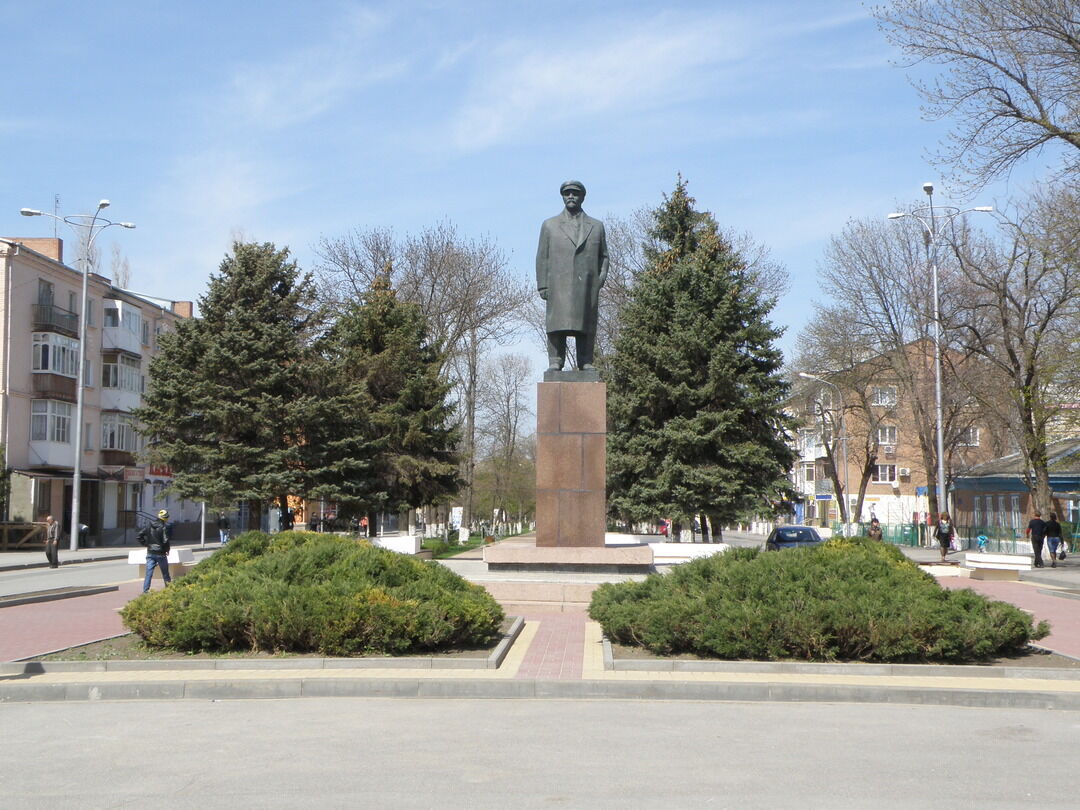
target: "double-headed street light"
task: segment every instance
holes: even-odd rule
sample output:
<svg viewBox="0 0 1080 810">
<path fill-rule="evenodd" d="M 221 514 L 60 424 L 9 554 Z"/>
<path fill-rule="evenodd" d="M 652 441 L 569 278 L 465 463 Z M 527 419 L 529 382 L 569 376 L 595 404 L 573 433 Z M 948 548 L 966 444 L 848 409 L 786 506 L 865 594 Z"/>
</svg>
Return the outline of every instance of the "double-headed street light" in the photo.
<svg viewBox="0 0 1080 810">
<path fill-rule="evenodd" d="M 950 225 L 957 217 L 970 212 L 993 212 L 992 206 L 978 206 L 962 210 L 954 206 L 935 206 L 933 199 L 934 185 L 928 181 L 921 186 L 929 199 L 929 204 L 909 212 L 889 213 L 886 218 L 893 220 L 908 217 L 916 219 L 926 231 L 927 260 L 932 272 L 936 397 L 937 501 L 938 512 L 947 510 L 943 426 L 942 385 L 942 335 L 939 296 L 939 279 L 937 251 L 941 225 Z"/>
<path fill-rule="evenodd" d="M 105 229 L 114 225 L 130 229 L 136 228 L 132 222 L 114 222 L 100 216 L 102 210 L 111 205 L 109 200 L 102 198 L 93 214 L 70 215 L 62 217 L 35 209 L 22 208 L 19 213 L 24 216 L 46 216 L 65 223 L 71 227 L 80 241 L 80 260 L 82 276 L 81 305 L 79 316 L 79 349 L 76 388 L 76 399 L 75 448 L 73 466 L 73 482 L 69 547 L 72 551 L 77 550 L 80 520 L 81 463 L 82 459 L 84 399 L 88 284 L 92 246 L 98 234 Z"/>
<path fill-rule="evenodd" d="M 841 517 L 843 521 L 843 535 L 847 537 L 850 518 L 850 499 L 848 469 L 848 456 L 846 427 L 842 391 L 838 385 L 824 378 L 804 372 L 799 372 L 797 376 L 830 386 L 836 390 L 840 405 L 839 441 L 842 443 L 844 471 L 844 484 L 843 501 L 839 504 L 841 509 Z"/>
</svg>

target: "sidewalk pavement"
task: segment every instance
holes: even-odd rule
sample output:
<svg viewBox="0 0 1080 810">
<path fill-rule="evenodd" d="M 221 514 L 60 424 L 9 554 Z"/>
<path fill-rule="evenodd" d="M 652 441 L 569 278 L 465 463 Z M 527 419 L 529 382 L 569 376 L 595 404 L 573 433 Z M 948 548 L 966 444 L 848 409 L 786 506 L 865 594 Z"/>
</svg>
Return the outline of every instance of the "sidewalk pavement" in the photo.
<svg viewBox="0 0 1080 810">
<path fill-rule="evenodd" d="M 62 566 L 84 563 L 127 559 L 129 551 L 141 548 L 136 544 L 99 547 L 81 548 L 74 551 L 64 548 L 59 549 L 59 561 Z M 48 567 L 48 562 L 42 549 L 0 551 L 0 572 Z M 189 548 L 193 550 L 205 549 L 210 550 L 220 548 L 220 543 L 216 540 L 203 545 L 199 543 L 174 543 L 173 548 Z"/>
<path fill-rule="evenodd" d="M 230 662 L 227 672 L 215 667 L 214 660 L 187 659 L 173 662 L 88 662 L 0 665 L 0 702 L 53 700 L 270 698 L 316 696 L 530 697 L 862 702 L 1069 709 L 1080 711 L 1080 669 L 843 665 L 784 663 L 669 661 L 635 665 L 634 669 L 615 669 L 606 651 L 600 627 L 584 613 L 525 613 L 524 628 L 498 670 L 396 669 L 392 658 L 325 664 L 320 659 L 290 658 Z M 123 633 L 117 610 L 140 591 L 134 578 L 113 592 L 65 600 L 0 608 L 0 660 L 13 661 Z M 1061 583 L 975 581 L 951 576 L 940 579 L 945 588 L 970 587 L 992 598 L 1008 601 L 1053 624 L 1052 634 L 1041 643 L 1049 649 L 1080 659 L 1080 600 L 1051 594 L 1080 581 L 1080 563 L 1069 562 L 1053 572 Z M 114 559 L 127 553 L 118 548 L 69 553 L 69 559 Z M 933 549 L 903 549 L 908 556 L 923 563 L 939 557 Z"/>
</svg>

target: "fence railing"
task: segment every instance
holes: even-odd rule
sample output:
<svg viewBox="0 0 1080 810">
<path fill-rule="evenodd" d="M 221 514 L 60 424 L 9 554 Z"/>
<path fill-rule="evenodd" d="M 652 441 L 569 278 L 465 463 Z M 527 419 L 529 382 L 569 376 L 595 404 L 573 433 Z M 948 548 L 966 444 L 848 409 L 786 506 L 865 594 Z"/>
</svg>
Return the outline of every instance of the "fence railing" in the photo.
<svg viewBox="0 0 1080 810">
<path fill-rule="evenodd" d="M 1032 554 L 1031 541 L 1025 537 L 1023 530 L 1017 530 L 1010 527 L 994 527 L 957 525 L 954 546 L 961 550 L 978 550 L 978 536 L 987 537 L 986 551 L 996 553 Z M 921 524 L 901 524 L 881 525 L 883 540 L 894 544 L 915 547 L 937 545 L 931 536 L 934 527 Z M 1063 534 L 1071 553 L 1077 546 L 1073 524 L 1062 523 Z M 868 535 L 869 523 L 858 523 L 856 534 Z M 835 523 L 833 527 L 834 536 L 841 534 L 841 524 Z"/>
</svg>

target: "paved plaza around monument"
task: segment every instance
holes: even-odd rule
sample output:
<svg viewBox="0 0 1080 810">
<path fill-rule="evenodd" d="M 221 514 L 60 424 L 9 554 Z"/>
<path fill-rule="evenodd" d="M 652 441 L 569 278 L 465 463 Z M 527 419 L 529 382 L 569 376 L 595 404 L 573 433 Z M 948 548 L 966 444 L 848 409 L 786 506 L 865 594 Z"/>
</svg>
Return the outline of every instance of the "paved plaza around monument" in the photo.
<svg viewBox="0 0 1080 810">
<path fill-rule="evenodd" d="M 279 698 L 333 696 L 380 696 L 466 698 L 604 698 L 925 703 L 971 706 L 1080 709 L 1080 669 L 842 665 L 778 663 L 671 661 L 613 661 L 606 651 L 600 628 L 583 611 L 522 613 L 522 627 L 498 668 L 457 668 L 445 662 L 397 664 L 394 659 L 326 664 L 320 659 L 294 658 L 222 661 L 190 659 L 173 662 L 38 664 L 4 664 L 0 680 L 0 701 L 21 701 L 207 698 Z M 7 663 L 126 632 L 116 611 L 139 592 L 140 584 L 129 577 L 114 583 L 118 589 L 88 596 L 0 607 L 0 658 Z M 945 587 L 971 587 L 988 596 L 1009 601 L 1051 622 L 1054 631 L 1039 644 L 1062 655 L 1080 659 L 1080 600 L 1073 591 L 1080 582 L 1080 568 L 1069 565 L 1049 573 L 1056 581 L 982 582 L 948 576 L 940 580 Z M 10 598 L 19 590 L 19 581 L 41 582 L 42 569 L 18 567 L 36 563 L 33 557 L 10 554 L 0 558 L 0 597 Z M 64 570 L 74 578 L 123 553 L 119 548 L 68 553 Z M 467 572 L 483 563 L 467 559 L 449 563 Z"/>
</svg>

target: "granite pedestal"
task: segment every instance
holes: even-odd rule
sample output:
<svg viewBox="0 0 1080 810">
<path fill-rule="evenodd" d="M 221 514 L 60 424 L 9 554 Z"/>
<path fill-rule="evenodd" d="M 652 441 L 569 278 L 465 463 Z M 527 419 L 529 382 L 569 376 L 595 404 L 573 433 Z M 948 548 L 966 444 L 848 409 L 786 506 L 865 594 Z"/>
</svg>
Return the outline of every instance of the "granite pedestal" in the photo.
<svg viewBox="0 0 1080 810">
<path fill-rule="evenodd" d="M 606 384 L 594 380 L 596 372 L 548 372 L 538 385 L 537 434 L 536 527 L 535 543 L 505 542 L 485 549 L 484 555 L 489 571 L 594 574 L 640 574 L 652 570 L 653 552 L 648 545 L 606 546 Z M 514 583 L 520 591 L 517 601 L 539 602 L 544 583 Z"/>
</svg>

